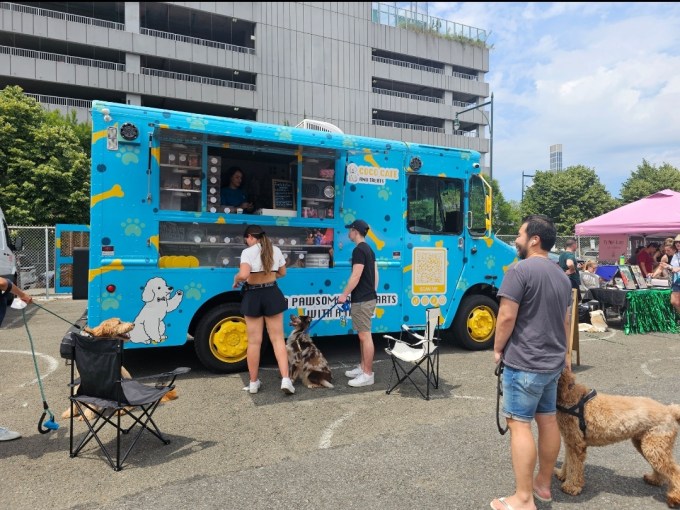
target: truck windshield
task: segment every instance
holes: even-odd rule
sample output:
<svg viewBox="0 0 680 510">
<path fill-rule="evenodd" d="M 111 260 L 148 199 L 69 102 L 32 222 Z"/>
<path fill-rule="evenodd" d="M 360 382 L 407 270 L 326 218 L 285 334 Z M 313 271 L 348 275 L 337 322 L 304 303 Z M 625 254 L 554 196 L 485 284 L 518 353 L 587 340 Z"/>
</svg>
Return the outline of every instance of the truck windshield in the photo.
<svg viewBox="0 0 680 510">
<path fill-rule="evenodd" d="M 433 176 L 415 175 L 409 177 L 408 188 L 408 211 L 407 216 L 409 232 L 417 233 L 461 234 L 462 230 L 462 181 L 458 179 L 445 178 Z"/>
</svg>

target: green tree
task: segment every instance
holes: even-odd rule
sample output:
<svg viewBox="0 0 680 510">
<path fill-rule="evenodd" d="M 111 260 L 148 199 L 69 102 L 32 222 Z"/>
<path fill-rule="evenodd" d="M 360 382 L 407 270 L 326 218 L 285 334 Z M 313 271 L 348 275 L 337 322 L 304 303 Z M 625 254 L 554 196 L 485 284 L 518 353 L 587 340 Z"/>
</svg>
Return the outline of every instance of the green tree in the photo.
<svg viewBox="0 0 680 510">
<path fill-rule="evenodd" d="M 525 191 L 522 206 L 522 214 L 544 214 L 552 218 L 556 226 L 558 235 L 564 236 L 573 235 L 575 224 L 593 218 L 611 210 L 618 206 L 617 202 L 609 193 L 601 182 L 593 169 L 580 165 L 569 167 L 560 172 L 536 171 L 533 180 L 533 184 Z"/>
<path fill-rule="evenodd" d="M 516 234 L 519 228 L 521 219 L 521 212 L 519 203 L 516 201 L 507 201 L 502 193 L 499 182 L 493 178 L 490 183 L 492 187 L 492 227 L 496 234 L 505 235 Z"/>
<path fill-rule="evenodd" d="M 632 172 L 631 175 L 622 185 L 620 193 L 623 204 L 630 203 L 665 189 L 669 189 L 680 192 L 680 171 L 669 164 L 664 163 L 659 167 L 652 165 L 643 159 L 642 164 L 638 165 L 637 170 Z"/>
<path fill-rule="evenodd" d="M 89 158 L 69 120 L 47 112 L 32 98 L 25 96 L 19 86 L 9 86 L 0 92 L 0 196 L 1 204 L 10 224 L 25 225 L 53 225 L 57 223 L 87 223 L 89 219 Z"/>
</svg>

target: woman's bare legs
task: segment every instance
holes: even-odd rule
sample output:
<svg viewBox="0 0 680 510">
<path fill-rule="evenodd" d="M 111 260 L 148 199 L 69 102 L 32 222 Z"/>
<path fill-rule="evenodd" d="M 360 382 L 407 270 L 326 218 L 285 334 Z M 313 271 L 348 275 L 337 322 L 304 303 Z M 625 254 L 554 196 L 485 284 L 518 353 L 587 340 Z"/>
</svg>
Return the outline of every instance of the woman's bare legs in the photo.
<svg viewBox="0 0 680 510">
<path fill-rule="evenodd" d="M 258 380 L 260 357 L 261 348 L 263 333 L 264 321 L 262 317 L 255 317 L 245 316 L 248 343 L 247 348 L 247 362 L 250 379 L 250 381 L 254 383 Z"/>
<path fill-rule="evenodd" d="M 283 330 L 283 313 L 272 316 L 264 317 L 268 334 L 273 347 L 274 352 L 281 375 L 284 379 L 289 377 L 289 369 L 288 358 Z"/>
</svg>

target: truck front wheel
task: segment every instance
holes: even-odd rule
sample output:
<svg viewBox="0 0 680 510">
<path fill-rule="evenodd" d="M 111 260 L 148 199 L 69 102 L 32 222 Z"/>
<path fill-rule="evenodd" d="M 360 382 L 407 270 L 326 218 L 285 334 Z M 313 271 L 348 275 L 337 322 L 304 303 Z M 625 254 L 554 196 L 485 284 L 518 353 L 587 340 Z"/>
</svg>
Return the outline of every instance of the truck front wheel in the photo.
<svg viewBox="0 0 680 510">
<path fill-rule="evenodd" d="M 238 303 L 225 303 L 212 309 L 205 314 L 198 324 L 194 338 L 194 346 L 197 356 L 203 365 L 209 370 L 216 373 L 230 373 L 244 371 L 247 367 L 247 338 L 245 321 L 240 312 L 240 307 Z"/>
<path fill-rule="evenodd" d="M 481 350 L 488 349 L 493 347 L 498 310 L 498 304 L 493 298 L 483 295 L 471 295 L 463 300 L 455 318 L 453 326 L 453 332 L 456 338 L 463 347 L 469 350 Z"/>
</svg>

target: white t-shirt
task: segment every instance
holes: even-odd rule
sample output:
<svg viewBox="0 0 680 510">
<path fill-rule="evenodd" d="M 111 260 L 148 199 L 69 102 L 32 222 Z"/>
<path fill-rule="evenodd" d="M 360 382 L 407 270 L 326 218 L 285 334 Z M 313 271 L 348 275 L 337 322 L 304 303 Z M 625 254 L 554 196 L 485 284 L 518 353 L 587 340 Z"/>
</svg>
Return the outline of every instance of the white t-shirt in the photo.
<svg viewBox="0 0 680 510">
<path fill-rule="evenodd" d="M 251 267 L 251 272 L 255 273 L 264 271 L 261 259 L 261 246 L 259 242 L 243 250 L 241 256 L 240 263 L 248 263 Z M 285 259 L 280 249 L 276 246 L 272 246 L 273 250 L 273 267 L 270 269 L 275 272 L 279 269 L 279 267 L 285 266 Z"/>
</svg>

